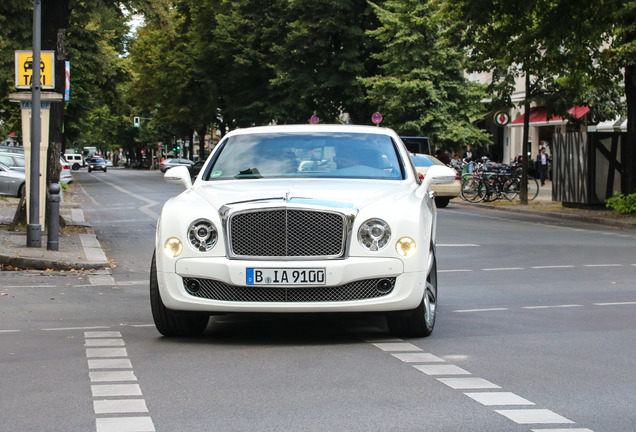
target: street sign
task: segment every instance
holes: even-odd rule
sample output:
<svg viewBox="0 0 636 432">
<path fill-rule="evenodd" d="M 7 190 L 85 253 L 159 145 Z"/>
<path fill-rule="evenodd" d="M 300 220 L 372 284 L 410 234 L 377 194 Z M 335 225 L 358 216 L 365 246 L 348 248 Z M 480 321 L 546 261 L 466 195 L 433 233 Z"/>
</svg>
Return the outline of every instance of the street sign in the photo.
<svg viewBox="0 0 636 432">
<path fill-rule="evenodd" d="M 38 67 L 33 64 L 33 55 L 32 51 L 15 51 L 15 86 L 19 89 L 30 89 L 32 85 L 33 67 Z M 41 51 L 40 65 L 39 66 L 41 77 L 41 89 L 54 89 L 55 85 L 54 63 L 54 51 Z"/>
<path fill-rule="evenodd" d="M 510 122 L 510 118 L 509 114 L 503 111 L 498 111 L 500 112 L 495 113 L 494 118 L 495 123 L 500 126 L 505 126 Z"/>
<path fill-rule="evenodd" d="M 372 122 L 379 125 L 379 124 L 383 119 L 382 115 L 378 112 L 375 112 L 372 116 Z"/>
<path fill-rule="evenodd" d="M 316 124 L 319 123 L 319 119 L 316 115 L 312 115 L 312 118 L 311 116 L 310 120 L 312 124 Z"/>
</svg>

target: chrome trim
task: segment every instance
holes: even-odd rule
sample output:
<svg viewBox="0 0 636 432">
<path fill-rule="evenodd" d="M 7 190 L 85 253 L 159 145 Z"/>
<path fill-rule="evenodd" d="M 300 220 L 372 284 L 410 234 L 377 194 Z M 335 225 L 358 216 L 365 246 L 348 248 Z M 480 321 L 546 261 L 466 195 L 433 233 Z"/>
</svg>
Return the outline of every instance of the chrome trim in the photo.
<svg viewBox="0 0 636 432">
<path fill-rule="evenodd" d="M 256 260 L 273 261 L 288 260 L 297 261 L 323 259 L 330 260 L 347 258 L 349 254 L 354 220 L 359 210 L 350 205 L 337 202 L 299 198 L 289 198 L 287 202 L 286 198 L 273 198 L 261 200 L 248 201 L 233 203 L 222 206 L 219 210 L 219 214 L 225 239 L 226 255 L 228 259 L 243 260 Z M 343 242 L 344 248 L 338 255 L 320 256 L 245 256 L 233 254 L 232 241 L 230 231 L 230 221 L 236 214 L 255 212 L 269 211 L 280 210 L 289 211 L 294 210 L 330 213 L 343 217 Z"/>
</svg>

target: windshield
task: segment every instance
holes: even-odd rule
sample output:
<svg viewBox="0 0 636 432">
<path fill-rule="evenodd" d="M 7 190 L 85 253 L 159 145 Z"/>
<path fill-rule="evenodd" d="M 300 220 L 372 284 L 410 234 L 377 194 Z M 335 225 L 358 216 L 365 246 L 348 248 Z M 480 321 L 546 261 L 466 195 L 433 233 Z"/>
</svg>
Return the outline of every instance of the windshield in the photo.
<svg viewBox="0 0 636 432">
<path fill-rule="evenodd" d="M 388 135 L 357 133 L 283 133 L 236 135 L 227 139 L 215 155 L 203 178 L 207 180 L 270 178 L 353 178 L 399 180 L 404 179 L 404 169 L 392 139 Z"/>
</svg>

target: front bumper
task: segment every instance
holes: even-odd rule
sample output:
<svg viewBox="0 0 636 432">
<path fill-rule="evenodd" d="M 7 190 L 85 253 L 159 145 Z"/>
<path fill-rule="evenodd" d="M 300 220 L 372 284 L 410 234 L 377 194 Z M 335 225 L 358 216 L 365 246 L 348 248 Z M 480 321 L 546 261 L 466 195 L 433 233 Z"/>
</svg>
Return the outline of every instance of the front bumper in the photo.
<svg viewBox="0 0 636 432">
<path fill-rule="evenodd" d="M 404 273 L 402 260 L 392 258 L 359 258 L 351 257 L 344 260 L 274 262 L 266 261 L 229 260 L 224 257 L 216 258 L 190 258 L 177 260 L 175 272 L 158 270 L 157 277 L 162 300 L 167 308 L 175 310 L 229 313 L 240 312 L 379 312 L 414 309 L 420 303 L 424 292 L 427 271 L 426 262 L 420 271 Z M 316 301 L 230 301 L 198 297 L 189 293 L 184 286 L 183 278 L 194 278 L 212 280 L 229 285 L 235 290 L 281 290 L 280 286 L 256 286 L 246 284 L 246 269 L 255 267 L 292 268 L 326 268 L 326 285 L 308 287 L 318 293 L 347 285 L 357 281 L 375 279 L 390 279 L 395 282 L 389 293 L 370 298 L 338 301 L 326 301 L 319 295 L 314 298 L 322 298 Z M 287 290 L 304 290 L 308 288 L 304 285 L 295 287 L 285 286 Z M 272 298 L 265 294 L 264 299 Z"/>
</svg>

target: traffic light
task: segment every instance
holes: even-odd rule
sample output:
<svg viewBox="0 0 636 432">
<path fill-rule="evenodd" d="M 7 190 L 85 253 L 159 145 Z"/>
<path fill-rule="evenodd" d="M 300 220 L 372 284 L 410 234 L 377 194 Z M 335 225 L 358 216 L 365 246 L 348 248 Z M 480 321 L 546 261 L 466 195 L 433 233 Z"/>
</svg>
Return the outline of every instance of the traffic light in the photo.
<svg viewBox="0 0 636 432">
<path fill-rule="evenodd" d="M 180 145 L 177 145 L 176 149 L 177 151 L 180 150 Z"/>
<path fill-rule="evenodd" d="M 136 116 L 135 118 L 134 116 L 134 127 L 140 127 L 140 117 Z"/>
</svg>

